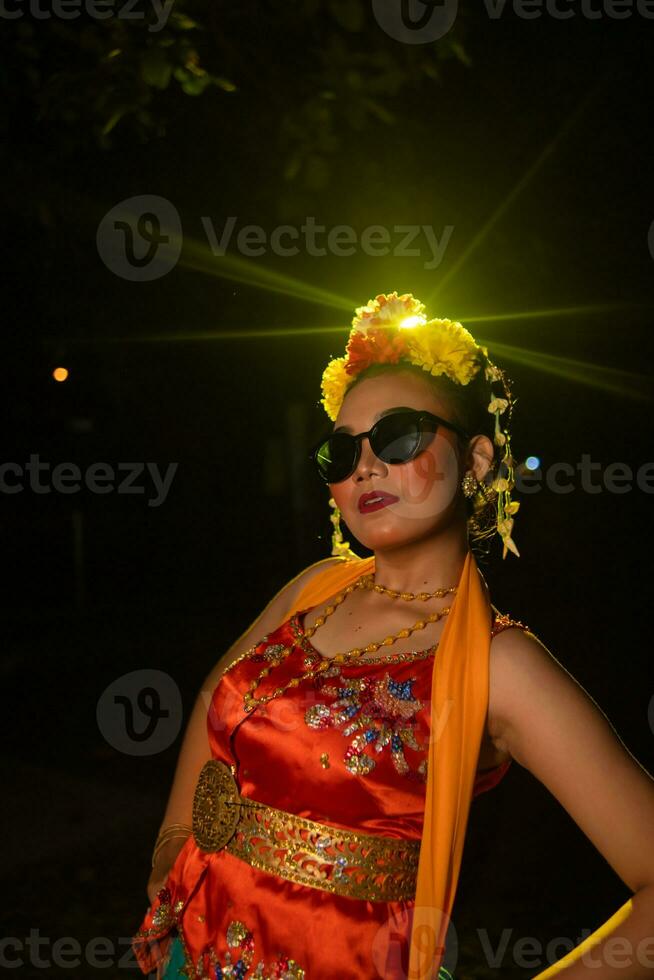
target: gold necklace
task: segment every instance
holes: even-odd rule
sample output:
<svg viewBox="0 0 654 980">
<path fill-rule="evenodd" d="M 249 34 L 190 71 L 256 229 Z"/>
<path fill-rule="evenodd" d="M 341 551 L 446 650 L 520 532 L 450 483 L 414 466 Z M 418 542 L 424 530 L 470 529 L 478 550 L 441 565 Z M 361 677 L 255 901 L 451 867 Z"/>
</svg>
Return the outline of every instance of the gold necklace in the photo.
<svg viewBox="0 0 654 980">
<path fill-rule="evenodd" d="M 388 588 L 376 582 L 375 583 L 372 574 L 364 577 L 364 587 L 382 594 L 386 594 L 394 598 L 399 598 L 405 601 L 412 601 L 417 600 L 426 601 L 431 598 L 441 598 L 448 594 L 457 594 L 457 587 L 440 588 L 430 593 L 426 592 L 415 593 L 409 592 L 399 592 Z"/>
<path fill-rule="evenodd" d="M 428 623 L 435 622 L 449 613 L 451 606 L 430 614 L 424 619 L 418 620 L 413 626 L 405 628 L 377 643 L 371 643 L 363 648 L 354 648 L 346 653 L 338 653 L 334 657 L 322 659 L 316 666 L 299 677 L 292 678 L 286 685 L 277 688 L 270 694 L 255 699 L 254 692 L 263 678 L 269 674 L 272 668 L 279 665 L 291 653 L 291 648 L 285 647 L 271 661 L 269 666 L 263 668 L 257 677 L 253 680 L 244 694 L 244 710 L 249 712 L 259 704 L 263 704 L 283 694 L 291 687 L 297 687 L 302 680 L 309 679 L 329 668 L 331 662 L 343 663 L 360 658 L 363 653 L 377 651 L 381 645 L 390 645 L 400 638 L 406 638 L 414 632 L 425 628 Z M 343 590 L 326 609 L 324 614 L 318 618 L 313 626 L 303 631 L 307 639 L 314 635 L 317 630 L 354 589 L 369 588 L 367 577 L 363 576 Z M 457 591 L 455 587 L 445 592 Z"/>
</svg>

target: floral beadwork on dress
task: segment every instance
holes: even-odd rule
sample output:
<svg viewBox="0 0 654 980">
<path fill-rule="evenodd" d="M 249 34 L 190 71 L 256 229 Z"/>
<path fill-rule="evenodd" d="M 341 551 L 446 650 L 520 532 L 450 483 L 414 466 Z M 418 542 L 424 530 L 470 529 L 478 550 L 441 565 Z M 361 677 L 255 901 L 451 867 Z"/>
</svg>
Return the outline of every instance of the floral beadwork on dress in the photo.
<svg viewBox="0 0 654 980">
<path fill-rule="evenodd" d="M 417 712 L 423 707 L 422 702 L 413 696 L 412 687 L 416 678 L 396 682 L 386 671 L 382 677 L 366 676 L 359 678 L 342 678 L 339 666 L 333 665 L 318 681 L 320 693 L 336 699 L 330 704 L 320 702 L 309 707 L 305 713 L 305 723 L 315 729 L 337 728 L 343 725 L 342 734 L 347 737 L 355 734 L 344 754 L 345 767 L 353 774 L 366 775 L 374 769 L 376 762 L 366 749 L 380 753 L 389 745 L 393 764 L 398 773 L 423 782 L 426 778 L 426 759 L 415 769 L 410 768 L 404 753 L 405 745 L 417 751 L 424 749 L 415 738 L 415 724 Z M 330 682 L 332 678 L 338 678 L 338 685 Z"/>
<path fill-rule="evenodd" d="M 255 941 L 252 933 L 241 920 L 232 920 L 227 928 L 226 937 L 228 949 L 221 961 L 213 949 L 208 948 L 203 955 L 196 969 L 197 978 L 210 977 L 214 980 L 223 980 L 223 978 L 246 978 L 246 980 L 304 980 L 305 972 L 294 960 L 288 957 L 280 956 L 266 968 L 262 959 L 259 961 L 253 971 L 249 972 L 254 957 Z M 210 972 L 205 975 L 203 961 L 206 957 L 210 963 Z"/>
<path fill-rule="evenodd" d="M 172 905 L 170 890 L 166 886 L 159 891 L 156 901 L 157 906 L 152 915 L 153 928 L 136 934 L 143 939 L 147 935 L 161 934 L 175 925 L 181 945 L 185 962 L 184 972 L 190 980 L 222 980 L 228 978 L 251 980 L 304 980 L 305 972 L 294 959 L 281 955 L 266 968 L 263 960 L 259 960 L 253 971 L 249 973 L 254 957 L 255 945 L 253 933 L 239 920 L 231 920 L 226 932 L 226 942 L 228 949 L 221 958 L 208 943 L 200 955 L 197 964 L 193 963 L 185 938 L 183 924 L 180 917 L 184 904 L 181 900 Z"/>
<path fill-rule="evenodd" d="M 145 930 L 138 930 L 134 937 L 140 939 L 163 935 L 173 926 L 176 925 L 179 913 L 183 910 L 184 902 L 178 899 L 173 908 L 170 890 L 166 887 L 162 887 L 156 895 L 156 906 L 152 915 L 152 926 Z"/>
</svg>

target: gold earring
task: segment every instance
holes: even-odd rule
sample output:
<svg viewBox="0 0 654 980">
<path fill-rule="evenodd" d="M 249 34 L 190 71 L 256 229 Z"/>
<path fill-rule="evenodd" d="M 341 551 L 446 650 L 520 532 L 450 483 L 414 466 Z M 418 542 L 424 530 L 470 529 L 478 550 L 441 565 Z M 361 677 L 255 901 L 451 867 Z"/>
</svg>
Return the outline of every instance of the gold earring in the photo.
<svg viewBox="0 0 654 980">
<path fill-rule="evenodd" d="M 469 498 L 475 495 L 479 488 L 479 483 L 472 470 L 467 470 L 461 484 L 464 495 Z"/>
</svg>

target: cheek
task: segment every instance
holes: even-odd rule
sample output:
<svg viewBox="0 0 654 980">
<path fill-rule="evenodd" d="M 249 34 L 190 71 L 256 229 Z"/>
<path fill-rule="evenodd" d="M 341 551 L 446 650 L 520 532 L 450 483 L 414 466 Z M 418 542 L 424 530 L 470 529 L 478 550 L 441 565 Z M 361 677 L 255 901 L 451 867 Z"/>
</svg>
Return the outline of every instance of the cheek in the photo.
<svg viewBox="0 0 654 980">
<path fill-rule="evenodd" d="M 450 443 L 444 440 L 439 440 L 439 444 L 433 448 L 429 447 L 414 460 L 395 468 L 394 481 L 400 501 L 393 505 L 393 511 L 400 517 L 423 519 L 435 518 L 444 512 L 454 503 L 458 488 L 458 463 L 456 455 Z"/>
<path fill-rule="evenodd" d="M 355 506 L 359 496 L 364 490 L 355 488 L 348 479 L 342 483 L 329 485 L 330 493 L 339 509 L 343 511 Z"/>
<path fill-rule="evenodd" d="M 437 517 L 451 506 L 458 494 L 458 459 L 453 447 L 447 440 L 439 438 L 415 459 L 403 464 L 388 466 L 387 474 L 380 482 L 384 489 L 397 495 L 400 500 L 389 506 L 387 514 L 399 517 L 424 520 Z M 353 517 L 359 516 L 357 501 L 359 497 L 368 487 L 354 485 L 350 479 L 330 486 L 330 491 L 339 509 Z"/>
</svg>

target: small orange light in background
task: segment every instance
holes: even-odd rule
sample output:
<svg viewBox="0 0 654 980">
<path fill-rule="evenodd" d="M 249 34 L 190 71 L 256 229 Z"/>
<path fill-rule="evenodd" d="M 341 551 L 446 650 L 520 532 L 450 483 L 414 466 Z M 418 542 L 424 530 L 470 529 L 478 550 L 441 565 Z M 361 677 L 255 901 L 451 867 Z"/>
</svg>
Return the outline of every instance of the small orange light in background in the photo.
<svg viewBox="0 0 654 980">
<path fill-rule="evenodd" d="M 56 382 L 63 382 L 68 379 L 69 374 L 68 370 L 64 367 L 57 367 L 52 371 L 52 376 Z"/>
</svg>

